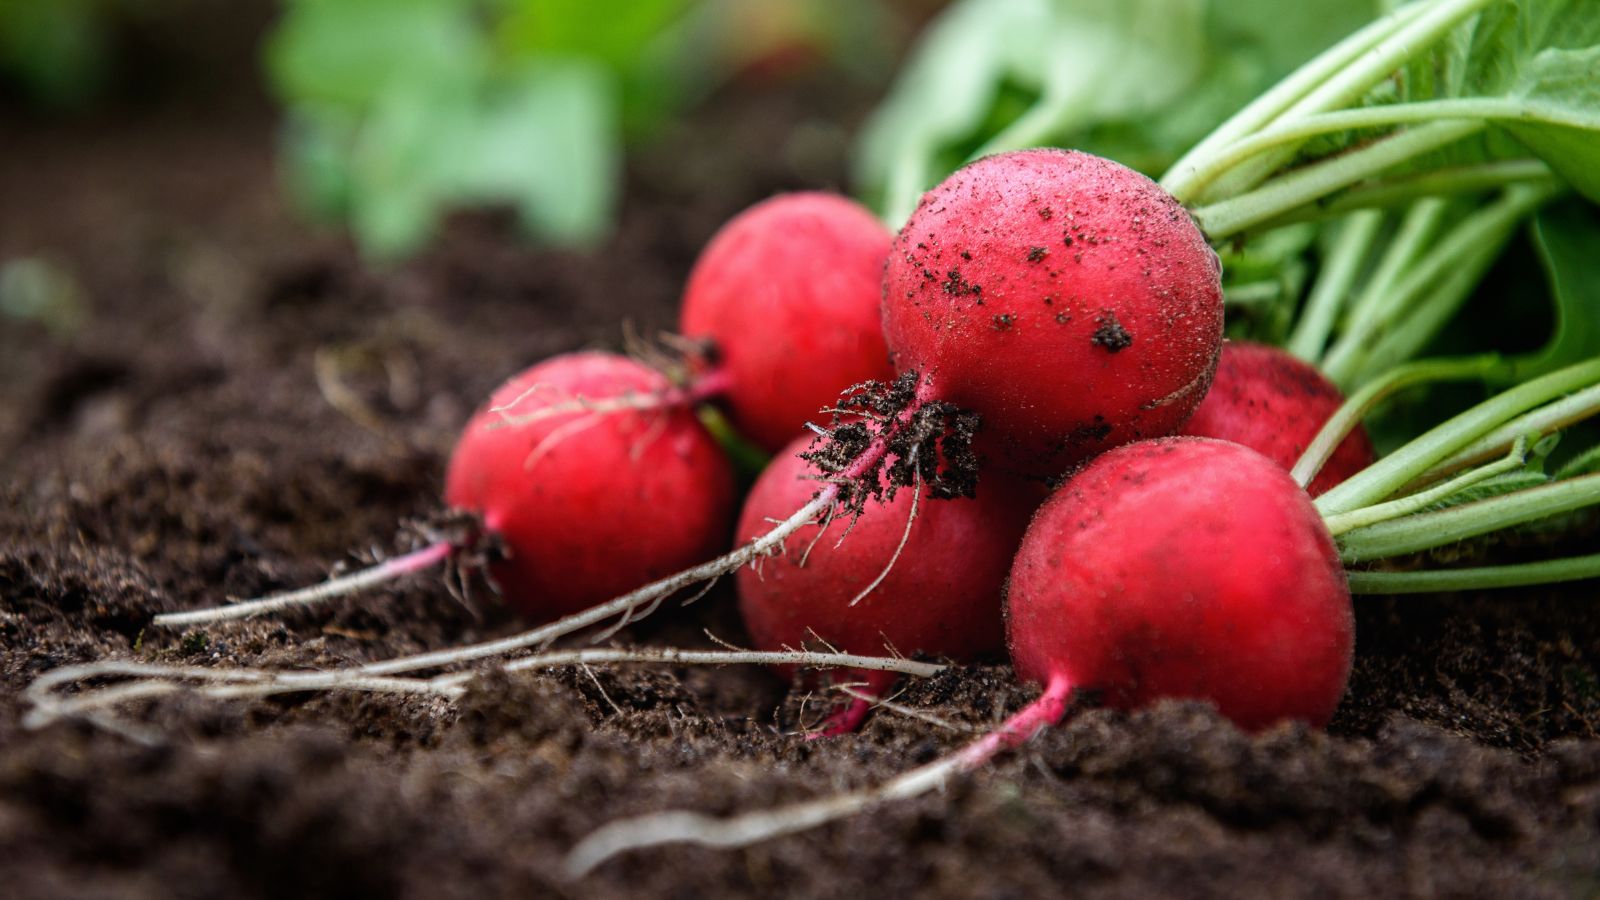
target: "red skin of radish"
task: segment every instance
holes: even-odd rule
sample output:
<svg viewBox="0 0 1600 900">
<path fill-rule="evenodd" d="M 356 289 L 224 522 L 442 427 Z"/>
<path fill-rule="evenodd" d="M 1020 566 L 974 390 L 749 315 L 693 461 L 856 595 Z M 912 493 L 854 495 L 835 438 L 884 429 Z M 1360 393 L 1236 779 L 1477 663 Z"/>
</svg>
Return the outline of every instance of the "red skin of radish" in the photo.
<svg viewBox="0 0 1600 900">
<path fill-rule="evenodd" d="M 1056 477 L 1074 463 L 1128 441 L 1171 434 L 1181 427 L 1206 393 L 1221 347 L 1223 311 L 1219 261 L 1186 211 L 1154 182 L 1124 166 L 1081 152 L 1040 149 L 989 156 L 962 168 L 928 193 L 894 242 L 885 276 L 883 312 L 885 333 L 897 371 L 917 371 L 932 379 L 937 396 L 982 415 L 986 453 L 1008 469 L 1036 477 Z"/>
<path fill-rule="evenodd" d="M 1281 466 L 1247 447 L 1204 438 L 1181 437 L 1136 443 L 1102 454 L 1064 484 L 1035 515 L 1016 557 L 1007 591 L 1008 635 L 1014 667 L 1023 680 L 1101 691 L 1108 706 L 1133 709 L 1166 697 L 1206 699 L 1243 728 L 1259 729 L 1284 719 L 1300 719 L 1322 727 L 1332 715 L 1347 684 L 1355 628 L 1348 586 L 1332 539 L 1310 500 Z"/>
<path fill-rule="evenodd" d="M 447 474 L 446 503 L 481 514 L 487 530 L 499 538 L 510 556 L 490 568 L 507 604 L 528 619 L 543 621 L 583 609 L 715 555 L 725 545 L 734 499 L 733 469 L 718 445 L 687 406 L 593 413 L 573 410 L 516 427 L 496 427 L 507 416 L 525 416 L 578 397 L 591 401 L 666 390 L 668 383 L 660 373 L 625 357 L 589 352 L 560 355 L 530 368 L 501 385 L 468 424 L 452 455 Z M 588 416 L 592 426 L 575 425 Z M 503 415 L 492 409 L 512 405 Z M 523 397 L 535 385 L 546 386 Z"/>
<path fill-rule="evenodd" d="M 1183 430 L 1183 434 L 1227 440 L 1252 448 L 1290 470 L 1326 422 L 1345 400 L 1335 385 L 1310 364 L 1278 348 L 1254 343 L 1230 341 L 1224 346 L 1216 375 L 1204 400 Z M 1359 426 L 1339 445 L 1307 489 L 1315 498 L 1370 465 L 1375 459 L 1374 449 L 1364 429 Z"/>
<path fill-rule="evenodd" d="M 962 660 L 1002 646 L 1001 591 L 1011 558 L 1036 502 L 1034 494 L 999 477 L 985 477 L 974 499 L 941 500 L 922 495 L 904 550 L 883 582 L 852 607 L 849 602 L 886 568 L 905 532 L 913 497 L 911 488 L 900 489 L 888 504 L 870 500 L 851 530 L 847 516 L 836 519 L 818 541 L 819 526 L 805 526 L 787 540 L 784 553 L 761 561 L 759 571 L 747 567 L 736 575 L 740 609 L 755 646 L 764 651 L 815 644 L 817 636 L 848 653 L 883 654 L 888 645 L 905 654 L 920 652 Z M 817 469 L 795 455 L 806 448 L 810 438 L 800 438 L 779 453 L 753 486 L 736 527 L 736 538 L 746 540 L 771 530 L 770 518 L 785 518 L 809 501 L 818 488 Z M 807 547 L 812 547 L 803 567 L 798 564 Z M 793 667 L 777 667 L 792 678 Z"/>
<path fill-rule="evenodd" d="M 729 384 L 721 399 L 734 423 L 746 437 L 772 452 L 786 444 L 810 421 L 825 421 L 819 410 L 833 405 L 843 390 L 862 381 L 892 378 L 879 312 L 883 269 L 892 236 L 874 216 L 854 201 L 832 194 L 811 192 L 780 195 L 753 206 L 727 223 L 711 240 L 692 270 L 683 299 L 679 330 L 687 337 L 711 339 Z"/>
</svg>

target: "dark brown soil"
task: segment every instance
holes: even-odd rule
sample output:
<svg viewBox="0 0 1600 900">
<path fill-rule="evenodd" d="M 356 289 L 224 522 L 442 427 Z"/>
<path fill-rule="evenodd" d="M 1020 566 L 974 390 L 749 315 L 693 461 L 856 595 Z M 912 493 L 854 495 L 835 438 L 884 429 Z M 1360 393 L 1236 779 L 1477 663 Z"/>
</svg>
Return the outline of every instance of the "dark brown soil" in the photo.
<svg viewBox="0 0 1600 900">
<path fill-rule="evenodd" d="M 625 857 L 578 884 L 558 880 L 558 861 L 579 837 L 612 817 L 670 807 L 727 812 L 873 783 L 961 742 L 964 734 L 880 710 L 858 736 L 815 744 L 792 736 L 801 702 L 763 671 L 632 666 L 484 678 L 461 703 L 346 695 L 226 702 L 173 697 L 123 711 L 160 738 L 151 747 L 82 722 L 24 731 L 18 692 L 43 670 L 104 655 L 207 664 L 341 665 L 510 632 L 517 625 L 493 614 L 480 621 L 432 579 L 284 618 L 183 635 L 146 628 L 153 614 L 314 581 L 357 547 L 395 548 L 398 521 L 435 510 L 445 453 L 474 404 L 506 374 L 556 350 L 619 344 L 624 320 L 645 334 L 671 324 L 677 291 L 699 245 L 731 212 L 779 188 L 837 185 L 856 102 L 816 83 L 778 91 L 734 90 L 637 159 L 620 232 L 591 256 L 530 250 L 494 215 L 457 220 L 437 250 L 396 269 L 362 265 L 342 239 L 297 224 L 272 184 L 272 126 L 259 114 L 157 110 L 131 120 L 58 125 L 0 122 L 0 260 L 42 258 L 75 287 L 53 326 L 0 317 L 0 893 L 13 897 L 192 897 L 857 896 L 1590 896 L 1600 893 L 1600 631 L 1593 584 L 1550 593 L 1359 602 L 1359 657 L 1346 705 L 1326 735 L 1289 727 L 1249 737 L 1198 705 L 1169 704 L 1131 716 L 1092 710 L 947 792 L 739 852 L 665 849 Z M 1029 697 L 999 664 L 909 684 L 899 701 L 970 726 L 988 724 Z M 714 595 L 685 613 L 661 614 L 623 639 L 704 647 L 703 629 L 741 639 L 727 595 Z"/>
</svg>

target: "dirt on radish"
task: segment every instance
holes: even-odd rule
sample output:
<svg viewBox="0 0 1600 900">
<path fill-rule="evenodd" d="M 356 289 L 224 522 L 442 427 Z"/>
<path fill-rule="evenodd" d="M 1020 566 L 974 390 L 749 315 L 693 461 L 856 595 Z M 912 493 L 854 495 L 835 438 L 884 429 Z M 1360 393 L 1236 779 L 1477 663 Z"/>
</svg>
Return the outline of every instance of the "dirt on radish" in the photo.
<svg viewBox="0 0 1600 900">
<path fill-rule="evenodd" d="M 1032 698 L 999 661 L 904 684 L 894 702 L 940 718 L 953 728 L 879 709 L 853 738 L 808 744 L 789 734 L 825 705 L 756 668 L 599 667 L 484 679 L 462 702 L 297 694 L 240 704 L 167 698 L 126 717 L 145 731 L 122 735 L 75 724 L 24 732 L 17 692 L 44 669 L 110 654 L 214 665 L 338 666 L 510 632 L 518 626 L 489 603 L 466 606 L 425 578 L 373 597 L 192 634 L 145 631 L 152 614 L 317 581 L 327 564 L 370 542 L 398 550 L 395 524 L 439 496 L 448 448 L 475 405 L 508 373 L 558 351 L 614 344 L 619 318 L 647 332 L 670 326 L 682 282 L 703 242 L 729 215 L 778 190 L 840 186 L 845 145 L 811 138 L 792 154 L 770 153 L 809 123 L 847 118 L 869 99 L 824 82 L 780 94 L 732 92 L 688 130 L 637 159 L 620 234 L 591 257 L 526 250 L 510 223 L 488 215 L 453 222 L 440 248 L 397 270 L 366 269 L 342 243 L 297 226 L 272 187 L 271 124 L 253 112 L 155 116 L 145 124 L 8 129 L 0 167 L 0 256 L 37 255 L 71 275 L 89 314 L 67 338 L 5 319 L 0 335 L 0 857 L 8 897 L 413 896 L 417 897 L 841 895 L 1056 896 L 1065 884 L 1084 896 L 1287 894 L 1565 896 L 1595 891 L 1600 861 L 1600 625 L 1590 587 L 1356 602 L 1358 640 L 1350 690 L 1326 734 L 1290 727 L 1250 738 L 1202 706 L 1169 703 L 1132 715 L 1089 709 L 947 792 L 733 854 L 676 847 L 625 857 L 576 886 L 557 882 L 562 855 L 584 834 L 618 816 L 671 807 L 740 811 L 878 782 L 960 744 Z M 672 647 L 745 640 L 727 584 L 687 611 L 648 619 L 618 639 Z"/>
</svg>

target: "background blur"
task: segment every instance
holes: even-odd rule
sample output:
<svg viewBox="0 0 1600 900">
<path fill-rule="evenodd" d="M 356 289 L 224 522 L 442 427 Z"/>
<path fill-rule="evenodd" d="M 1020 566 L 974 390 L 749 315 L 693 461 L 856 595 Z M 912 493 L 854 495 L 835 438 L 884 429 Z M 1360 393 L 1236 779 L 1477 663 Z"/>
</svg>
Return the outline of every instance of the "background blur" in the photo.
<svg viewBox="0 0 1600 900">
<path fill-rule="evenodd" d="M 591 245 L 613 227 L 627 151 L 659 137 L 720 92 L 757 89 L 828 74 L 866 88 L 885 81 L 905 39 L 936 5 L 932 0 L 637 0 L 616 4 L 580 0 L 283 0 L 277 3 L 192 0 L 6 0 L 0 4 L 0 83 L 8 140 L 35 128 L 150 125 L 201 130 L 273 151 L 278 179 L 298 210 L 312 220 L 347 225 L 369 256 L 388 258 L 415 252 L 436 234 L 442 217 L 453 210 L 493 207 L 511 210 L 525 234 L 554 244 Z"/>
</svg>

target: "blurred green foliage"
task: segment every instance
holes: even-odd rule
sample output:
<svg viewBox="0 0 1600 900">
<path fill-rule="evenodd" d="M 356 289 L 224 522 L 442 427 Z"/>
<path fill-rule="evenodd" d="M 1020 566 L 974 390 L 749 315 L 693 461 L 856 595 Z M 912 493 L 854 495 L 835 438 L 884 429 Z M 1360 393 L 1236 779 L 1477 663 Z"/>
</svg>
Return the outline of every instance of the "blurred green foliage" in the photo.
<svg viewBox="0 0 1600 900">
<path fill-rule="evenodd" d="M 366 251 L 391 257 L 413 250 L 430 236 L 440 215 L 449 208 L 493 202 L 511 204 L 529 232 L 556 242 L 589 242 L 604 232 L 613 206 L 625 107 L 639 117 L 668 103 L 674 84 L 651 70 L 649 48 L 684 11 L 690 0 L 644 0 L 618 5 L 561 0 L 292 0 L 266 51 L 272 84 L 287 109 L 285 159 L 294 191 L 314 213 L 349 223 Z"/>
<path fill-rule="evenodd" d="M 1298 5 L 1264 0 L 957 0 L 928 27 L 886 99 L 862 132 L 857 173 L 861 192 L 874 200 L 892 226 L 904 221 L 919 195 L 973 156 L 1033 146 L 1069 146 L 1111 158 L 1155 176 L 1209 131 L 1301 63 L 1370 20 L 1384 4 L 1376 0 Z"/>
<path fill-rule="evenodd" d="M 67 108 L 78 106 L 90 99 L 100 86 L 106 60 L 107 18 L 123 5 L 116 0 L 0 0 L 0 78 L 17 86 L 30 101 L 46 107 Z"/>
<path fill-rule="evenodd" d="M 585 0 L 288 0 L 285 15 L 268 41 L 266 59 L 272 86 L 286 110 L 285 167 L 294 192 L 315 215 L 349 224 L 366 252 L 387 258 L 411 252 L 427 241 L 445 210 L 488 204 L 511 205 L 530 234 L 548 242 L 583 245 L 603 236 L 612 221 L 624 142 L 644 135 L 726 76 L 788 51 L 847 47 L 877 4 L 845 0 L 634 0 L 619 4 Z"/>
</svg>

